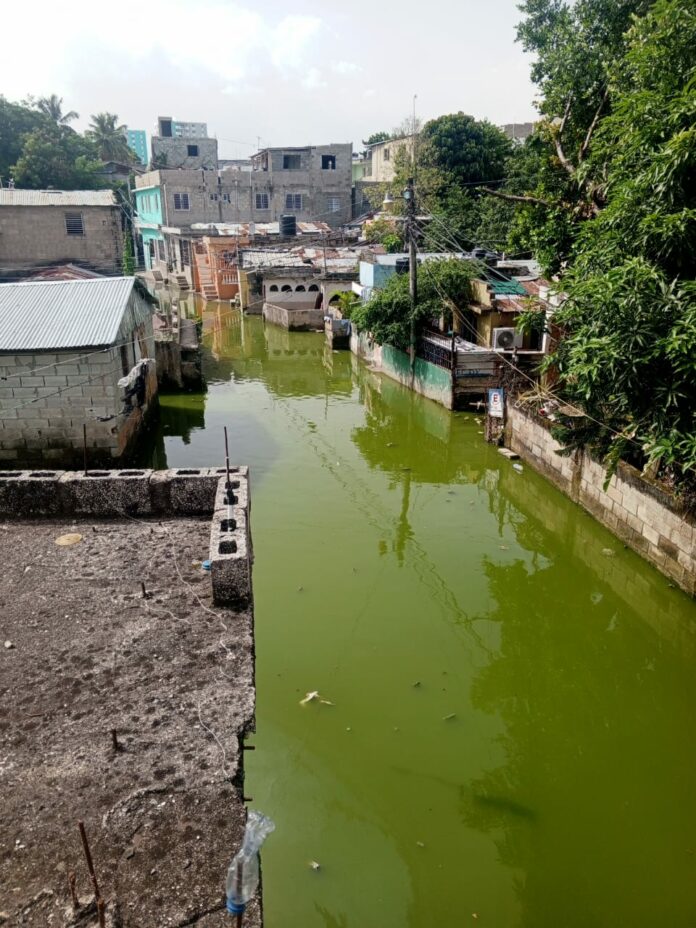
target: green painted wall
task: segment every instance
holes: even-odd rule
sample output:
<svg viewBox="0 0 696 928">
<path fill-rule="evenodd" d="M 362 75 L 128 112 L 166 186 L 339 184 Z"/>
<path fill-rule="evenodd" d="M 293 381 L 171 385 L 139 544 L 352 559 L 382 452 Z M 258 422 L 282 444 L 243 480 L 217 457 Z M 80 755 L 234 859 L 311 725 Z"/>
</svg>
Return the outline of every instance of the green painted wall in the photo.
<svg viewBox="0 0 696 928">
<path fill-rule="evenodd" d="M 453 395 L 451 373 L 445 369 L 420 358 L 416 358 L 414 382 L 415 391 L 451 409 L 453 404 Z M 405 385 L 410 385 L 410 363 L 408 354 L 385 344 L 382 348 L 382 371 Z"/>
</svg>

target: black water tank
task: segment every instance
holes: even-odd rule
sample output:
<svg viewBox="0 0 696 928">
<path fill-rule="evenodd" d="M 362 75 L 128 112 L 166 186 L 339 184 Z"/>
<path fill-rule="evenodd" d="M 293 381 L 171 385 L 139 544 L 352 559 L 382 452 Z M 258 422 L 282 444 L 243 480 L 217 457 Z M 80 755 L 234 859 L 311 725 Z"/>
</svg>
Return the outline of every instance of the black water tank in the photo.
<svg viewBox="0 0 696 928">
<path fill-rule="evenodd" d="M 407 274 L 409 271 L 409 266 L 410 262 L 408 257 L 400 257 L 396 259 L 395 269 L 397 274 Z"/>
<path fill-rule="evenodd" d="M 297 230 L 296 215 L 281 215 L 279 226 L 280 235 L 284 237 L 292 237 L 296 236 Z"/>
</svg>

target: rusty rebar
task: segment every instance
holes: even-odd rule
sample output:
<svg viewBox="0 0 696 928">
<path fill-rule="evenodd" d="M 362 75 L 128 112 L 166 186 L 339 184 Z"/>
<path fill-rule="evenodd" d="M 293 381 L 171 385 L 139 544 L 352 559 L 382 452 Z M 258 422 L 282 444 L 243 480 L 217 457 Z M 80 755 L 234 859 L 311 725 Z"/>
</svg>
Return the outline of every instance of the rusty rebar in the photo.
<svg viewBox="0 0 696 928">
<path fill-rule="evenodd" d="M 118 752 L 120 749 L 120 745 L 118 739 L 117 730 L 112 728 L 111 735 L 112 747 L 114 751 Z"/>
<path fill-rule="evenodd" d="M 105 911 L 106 905 L 105 901 L 100 897 L 97 901 L 97 907 L 98 919 L 100 928 L 105 928 L 106 924 L 105 919 Z"/>
<path fill-rule="evenodd" d="M 73 911 L 77 912 L 80 907 L 76 889 L 76 874 L 73 870 L 68 873 L 68 881 L 70 892 Z"/>
<path fill-rule="evenodd" d="M 83 848 L 94 890 L 95 898 L 97 904 L 101 897 L 98 883 L 95 871 L 87 837 L 83 821 L 78 821 L 78 825 L 82 842 Z"/>
</svg>

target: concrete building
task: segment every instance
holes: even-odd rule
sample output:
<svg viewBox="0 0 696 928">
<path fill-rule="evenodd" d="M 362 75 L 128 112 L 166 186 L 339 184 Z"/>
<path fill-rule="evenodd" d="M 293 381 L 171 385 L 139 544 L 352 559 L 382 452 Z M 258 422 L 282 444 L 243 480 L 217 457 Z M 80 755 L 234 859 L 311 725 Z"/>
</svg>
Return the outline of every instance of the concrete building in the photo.
<svg viewBox="0 0 696 928">
<path fill-rule="evenodd" d="M 292 148 L 267 148 L 252 156 L 252 177 L 261 196 L 255 198 L 255 209 L 268 212 L 267 220 L 277 219 L 283 214 L 293 214 L 300 221 L 322 220 L 334 227 L 341 226 L 351 219 L 352 143 Z"/>
<path fill-rule="evenodd" d="M 151 138 L 151 163 L 156 167 L 218 170 L 218 144 L 216 139 L 208 137 L 206 123 L 188 123 L 175 121 L 169 117 L 158 117 L 158 132 Z"/>
<path fill-rule="evenodd" d="M 126 129 L 126 136 L 128 147 L 133 150 L 142 165 L 147 165 L 148 161 L 147 136 L 145 130 Z"/>
<path fill-rule="evenodd" d="M 120 274 L 123 249 L 123 213 L 112 190 L 73 191 L 0 189 L 0 281 L 29 275 L 35 269 L 58 264 L 77 263 L 105 274 Z"/>
<path fill-rule="evenodd" d="M 522 142 L 534 132 L 535 123 L 530 122 L 516 123 L 500 125 L 499 128 L 504 132 L 507 137 L 516 142 Z"/>
<path fill-rule="evenodd" d="M 153 362 L 153 330 L 151 306 L 136 293 L 134 278 L 109 278 L 0 284 L 0 461 L 15 463 L 48 462 L 72 465 L 82 464 L 85 431 L 90 465 L 123 457 L 130 449 L 141 426 L 156 403 L 157 381 Z M 127 386 L 118 385 L 123 378 L 129 378 Z"/>
<path fill-rule="evenodd" d="M 395 138 L 369 146 L 361 180 L 373 183 L 389 183 L 393 181 L 395 174 L 394 163 L 400 151 L 405 151 L 409 158 L 413 158 L 414 142 L 414 136 L 406 136 L 399 138 Z"/>
</svg>

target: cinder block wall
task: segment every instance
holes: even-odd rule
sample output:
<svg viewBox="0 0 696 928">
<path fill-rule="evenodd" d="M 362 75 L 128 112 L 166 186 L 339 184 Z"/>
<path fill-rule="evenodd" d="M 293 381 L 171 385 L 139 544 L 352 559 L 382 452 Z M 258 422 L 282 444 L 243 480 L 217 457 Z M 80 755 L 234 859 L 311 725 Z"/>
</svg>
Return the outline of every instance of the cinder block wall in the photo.
<svg viewBox="0 0 696 928">
<path fill-rule="evenodd" d="M 21 269 L 62 262 L 79 262 L 108 274 L 120 273 L 123 248 L 123 235 L 118 207 L 4 206 L 0 210 L 0 270 L 16 268 Z M 68 235 L 65 226 L 65 213 L 80 213 L 83 217 L 84 235 Z"/>
<path fill-rule="evenodd" d="M 548 424 L 529 413 L 508 404 L 506 433 L 508 446 L 615 534 L 693 596 L 696 592 L 696 519 L 685 514 L 675 497 L 658 484 L 645 478 L 635 468 L 622 463 L 605 490 L 606 469 L 584 452 L 577 452 L 569 457 L 562 457 L 557 453 L 561 446 L 552 437 Z"/>
</svg>

